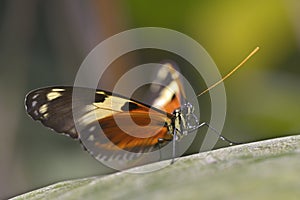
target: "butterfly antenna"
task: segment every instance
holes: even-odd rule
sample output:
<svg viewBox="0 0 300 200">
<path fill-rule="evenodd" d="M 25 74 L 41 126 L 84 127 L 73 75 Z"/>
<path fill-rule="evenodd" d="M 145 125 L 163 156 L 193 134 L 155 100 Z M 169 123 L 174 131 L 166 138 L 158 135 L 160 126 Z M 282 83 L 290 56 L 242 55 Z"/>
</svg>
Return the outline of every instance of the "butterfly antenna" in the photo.
<svg viewBox="0 0 300 200">
<path fill-rule="evenodd" d="M 259 47 L 256 47 L 244 60 L 231 71 L 220 80 L 215 83 L 199 94 L 196 96 L 198 97 L 204 94 L 218 85 L 229 77 L 242 66 L 259 50 Z"/>
</svg>

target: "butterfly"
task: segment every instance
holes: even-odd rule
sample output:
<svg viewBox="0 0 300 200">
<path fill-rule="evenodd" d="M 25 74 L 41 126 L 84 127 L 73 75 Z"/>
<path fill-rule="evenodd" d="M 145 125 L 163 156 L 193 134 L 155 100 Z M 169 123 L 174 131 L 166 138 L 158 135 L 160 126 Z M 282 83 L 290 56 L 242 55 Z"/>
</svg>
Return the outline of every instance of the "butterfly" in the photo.
<svg viewBox="0 0 300 200">
<path fill-rule="evenodd" d="M 117 94 L 104 90 L 85 88 L 76 88 L 69 86 L 58 86 L 41 88 L 28 93 L 25 99 L 25 105 L 27 113 L 35 120 L 40 121 L 43 125 L 52 129 L 56 132 L 64 134 L 74 139 L 78 139 L 89 153 L 93 155 L 97 160 L 112 160 L 112 158 L 122 160 L 130 160 L 135 156 L 149 152 L 153 152 L 159 150 L 172 141 L 178 140 L 188 133 L 191 127 L 196 128 L 190 124 L 192 120 L 194 124 L 199 122 L 193 112 L 193 108 L 192 104 L 186 103 L 182 103 L 185 99 L 182 92 L 182 86 L 178 77 L 178 73 L 170 63 L 166 63 L 168 71 L 162 72 L 166 75 L 162 78 L 169 81 L 165 87 L 153 84 L 148 90 L 156 91 L 157 95 L 152 101 L 151 105 Z M 74 100 L 72 97 L 74 90 L 81 95 Z M 91 95 L 93 95 L 92 101 L 86 101 L 84 97 Z M 76 126 L 76 122 L 81 126 L 80 131 Z M 74 120 L 74 112 L 76 112 L 78 117 Z M 132 125 L 132 120 L 137 126 Z"/>
<path fill-rule="evenodd" d="M 167 70 L 161 72 L 158 78 L 168 80 L 168 84 L 163 87 L 156 85 L 152 85 L 150 89 L 156 91 L 157 95 L 151 103 L 151 105 L 122 95 L 99 89 L 81 88 L 69 86 L 58 86 L 42 88 L 29 92 L 25 99 L 25 105 L 27 113 L 35 120 L 39 121 L 45 126 L 50 128 L 59 133 L 62 133 L 74 139 L 78 139 L 83 145 L 87 151 L 99 161 L 109 161 L 113 160 L 122 161 L 129 161 L 146 153 L 159 152 L 163 147 L 169 145 L 172 141 L 172 163 L 176 154 L 176 141 L 178 141 L 201 127 L 206 126 L 218 135 L 219 139 L 226 141 L 231 145 L 236 143 L 232 142 L 223 136 L 206 122 L 199 123 L 199 119 L 194 112 L 195 110 L 193 105 L 187 101 L 181 81 L 179 77 L 179 73 L 171 63 L 165 64 Z M 257 47 L 236 67 L 219 81 L 209 87 L 197 96 L 202 95 L 226 79 L 245 63 L 259 48 Z M 74 92 L 81 95 L 73 97 Z M 85 99 L 86 96 L 92 96 L 92 98 Z"/>
</svg>

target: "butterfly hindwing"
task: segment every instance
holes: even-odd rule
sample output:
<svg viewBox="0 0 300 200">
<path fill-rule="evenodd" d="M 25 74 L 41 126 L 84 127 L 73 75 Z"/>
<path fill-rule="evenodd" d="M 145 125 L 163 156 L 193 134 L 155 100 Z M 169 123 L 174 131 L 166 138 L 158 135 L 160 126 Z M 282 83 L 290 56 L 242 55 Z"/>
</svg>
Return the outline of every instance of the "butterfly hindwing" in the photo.
<svg viewBox="0 0 300 200">
<path fill-rule="evenodd" d="M 157 72 L 153 78 L 153 83 L 150 87 L 149 94 L 147 98 L 152 99 L 150 105 L 164 111 L 168 113 L 173 113 L 174 110 L 180 108 L 185 102 L 185 96 L 183 92 L 181 79 L 178 67 L 173 63 L 167 62 L 163 64 L 163 67 L 159 68 Z"/>
</svg>

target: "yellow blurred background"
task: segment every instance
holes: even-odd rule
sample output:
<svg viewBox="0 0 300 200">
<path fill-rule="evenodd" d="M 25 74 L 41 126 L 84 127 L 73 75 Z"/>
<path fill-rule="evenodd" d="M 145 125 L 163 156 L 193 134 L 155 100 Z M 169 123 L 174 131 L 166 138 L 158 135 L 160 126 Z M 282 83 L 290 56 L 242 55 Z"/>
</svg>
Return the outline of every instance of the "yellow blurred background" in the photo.
<svg viewBox="0 0 300 200">
<path fill-rule="evenodd" d="M 30 90 L 51 85 L 72 85 L 78 68 L 85 57 L 97 44 L 112 35 L 131 28 L 154 26 L 173 29 L 188 35 L 200 43 L 214 60 L 223 76 L 227 73 L 258 45 L 261 49 L 243 68 L 225 82 L 228 103 L 227 120 L 222 134 L 237 141 L 244 142 L 296 134 L 300 133 L 300 92 L 300 23 L 300 1 L 296 0 L 210 1 L 195 0 L 185 1 L 142 1 L 136 0 L 120 1 L 72 0 L 41 1 L 31 0 L 24 1 L 4 0 L 0 3 L 0 64 L 1 68 L 0 79 L 0 122 L 1 126 L 0 139 L 0 199 L 9 197 L 59 181 L 108 173 L 110 171 L 85 152 L 77 142 L 56 134 L 30 119 L 25 113 L 24 104 L 24 97 Z"/>
</svg>

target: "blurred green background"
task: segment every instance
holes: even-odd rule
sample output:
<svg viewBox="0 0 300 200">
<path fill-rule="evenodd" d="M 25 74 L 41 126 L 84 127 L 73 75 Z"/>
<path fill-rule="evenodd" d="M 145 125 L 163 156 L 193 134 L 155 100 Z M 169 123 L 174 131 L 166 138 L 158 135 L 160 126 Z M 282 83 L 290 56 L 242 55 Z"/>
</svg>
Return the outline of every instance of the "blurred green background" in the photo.
<svg viewBox="0 0 300 200">
<path fill-rule="evenodd" d="M 105 174 L 111 170 L 104 167 L 83 150 L 77 142 L 65 137 L 57 135 L 32 120 L 26 115 L 24 107 L 24 97 L 30 90 L 51 85 L 72 85 L 78 68 L 85 57 L 97 44 L 112 35 L 131 28 L 151 26 L 170 28 L 188 35 L 200 43 L 212 57 L 223 75 L 227 73 L 258 45 L 262 49 L 239 71 L 225 83 L 228 102 L 227 120 L 222 134 L 235 140 L 245 142 L 300 133 L 300 95 L 299 91 L 300 79 L 300 12 L 300 4 L 299 0 L 232 1 L 141 1 L 137 0 L 119 1 L 103 1 L 89 0 L 85 1 L 71 0 L 42 1 L 32 0 L 23 1 L 13 0 L 1 0 L 0 5 L 0 88 L 1 92 L 0 105 L 0 199 L 9 197 L 62 180 Z"/>
</svg>

